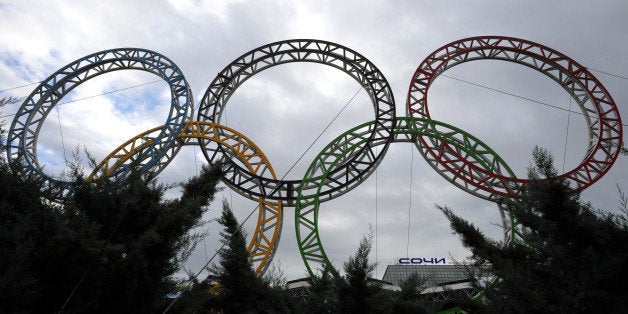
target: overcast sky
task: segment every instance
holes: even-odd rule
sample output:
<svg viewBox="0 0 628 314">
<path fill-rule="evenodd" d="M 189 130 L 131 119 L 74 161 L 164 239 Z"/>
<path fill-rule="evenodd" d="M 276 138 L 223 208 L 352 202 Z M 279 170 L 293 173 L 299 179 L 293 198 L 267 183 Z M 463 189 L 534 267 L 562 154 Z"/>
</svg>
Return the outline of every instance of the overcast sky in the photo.
<svg viewBox="0 0 628 314">
<path fill-rule="evenodd" d="M 272 42 L 288 39 L 309 38 L 335 42 L 363 54 L 381 70 L 393 88 L 398 116 L 406 116 L 405 99 L 412 74 L 424 57 L 447 43 L 470 36 L 501 35 L 531 40 L 554 48 L 587 67 L 628 78 L 628 2 L 620 1 L 279 1 L 27 1 L 0 1 L 0 90 L 40 81 L 70 62 L 97 51 L 123 47 L 147 48 L 165 55 L 179 66 L 191 86 L 197 104 L 217 72 L 247 51 Z M 337 267 L 355 251 L 361 238 L 373 229 L 377 235 L 371 257 L 378 262 L 377 277 L 381 278 L 387 265 L 402 257 L 444 257 L 461 260 L 469 255 L 434 204 L 447 205 L 497 239 L 501 234 L 497 206 L 454 187 L 436 173 L 410 144 L 393 143 L 376 173 L 351 192 L 320 206 L 320 231 L 324 248 Z M 360 87 L 358 83 L 340 71 L 318 64 L 292 64 L 265 70 L 244 83 L 230 99 L 222 122 L 251 138 L 266 154 L 281 177 Z M 440 76 L 429 91 L 431 118 L 452 124 L 480 138 L 502 156 L 519 177 L 525 177 L 534 145 L 551 149 L 559 169 L 573 169 L 584 157 L 588 133 L 582 116 L 499 93 Z M 143 131 L 164 123 L 169 109 L 168 86 L 162 81 L 114 93 L 61 105 L 48 116 L 39 134 L 38 157 L 47 174 L 56 175 L 63 171 L 64 161 L 78 145 L 87 149 L 97 158 L 102 158 L 122 142 Z M 568 109 L 571 101 L 566 92 L 544 75 L 518 65 L 496 61 L 463 63 L 444 74 Z M 344 131 L 374 118 L 373 107 L 363 89 L 286 178 L 300 179 L 315 156 L 332 139 Z M 582 198 L 600 209 L 616 211 L 618 206 L 617 184 L 626 190 L 628 157 L 620 157 L 608 174 L 582 194 Z M 92 79 L 63 99 L 62 103 L 154 81 L 158 77 L 135 71 L 119 71 Z M 273 264 L 280 264 L 288 280 L 306 276 L 296 244 L 292 208 L 286 209 L 283 232 Z M 193 176 L 204 160 L 199 148 L 186 147 L 159 177 L 162 182 L 178 182 Z M 628 115 L 628 80 L 593 71 L 615 99 L 625 123 Z M 217 249 L 219 227 L 214 221 L 205 227 L 209 234 L 185 267 L 195 273 Z M 255 203 L 226 189 L 217 199 L 206 219 L 213 219 L 219 212 L 221 198 L 231 202 L 238 218 L 243 220 L 255 207 Z M 0 96 L 27 96 L 37 85 L 3 91 Z M 15 113 L 19 105 L 4 108 L 3 116 Z M 12 115 L 3 119 L 10 124 Z"/>
</svg>

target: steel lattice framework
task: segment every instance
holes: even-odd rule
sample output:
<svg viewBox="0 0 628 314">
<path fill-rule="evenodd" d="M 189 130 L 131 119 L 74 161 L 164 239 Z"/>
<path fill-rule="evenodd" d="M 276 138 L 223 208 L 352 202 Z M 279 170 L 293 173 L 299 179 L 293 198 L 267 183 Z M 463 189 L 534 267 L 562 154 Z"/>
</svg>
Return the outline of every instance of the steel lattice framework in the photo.
<svg viewBox="0 0 628 314">
<path fill-rule="evenodd" d="M 580 165 L 560 176 L 574 185 L 574 192 L 587 188 L 609 171 L 618 156 L 623 134 L 619 111 L 608 91 L 586 68 L 558 51 L 530 41 L 510 37 L 484 36 L 459 40 L 443 46 L 432 53 L 420 63 L 412 78 L 407 96 L 407 117 L 397 118 L 392 90 L 381 71 L 362 55 L 348 48 L 331 42 L 307 39 L 287 40 L 265 45 L 247 52 L 224 68 L 211 83 L 202 98 L 196 121 L 191 121 L 193 102 L 189 86 L 178 67 L 166 57 L 145 49 L 128 48 L 107 50 L 86 56 L 67 65 L 46 79 L 32 92 L 19 109 L 11 125 L 7 141 L 8 158 L 20 175 L 37 175 L 42 177 L 53 201 L 71 198 L 75 183 L 57 180 L 44 173 L 37 158 L 37 141 L 42 124 L 54 106 L 75 87 L 96 76 L 118 70 L 130 69 L 146 71 L 157 75 L 168 83 L 171 95 L 171 107 L 165 123 L 161 126 L 139 134 L 121 145 L 104 159 L 90 175 L 89 180 L 115 179 L 123 183 L 136 165 L 140 174 L 157 175 L 169 164 L 183 145 L 200 145 L 207 161 L 224 163 L 226 184 L 244 196 L 259 203 L 257 226 L 247 249 L 258 273 L 263 273 L 270 263 L 280 238 L 284 207 L 295 206 L 296 235 L 300 253 L 310 275 L 331 264 L 321 243 L 318 225 L 320 203 L 343 195 L 361 183 L 378 167 L 392 142 L 412 142 L 431 167 L 452 184 L 475 196 L 497 203 L 504 228 L 504 244 L 512 243 L 519 235 L 518 223 L 509 212 L 509 206 L 518 206 L 517 201 L 528 180 L 517 178 L 502 158 L 479 139 L 456 127 L 431 119 L 427 99 L 430 86 L 439 75 L 458 64 L 485 59 L 513 62 L 534 69 L 553 79 L 575 99 L 582 111 L 589 130 L 587 151 Z M 219 124 L 224 109 L 233 93 L 248 79 L 265 69 L 292 62 L 314 62 L 339 69 L 357 81 L 370 97 L 376 119 L 350 129 L 328 144 L 311 163 L 302 180 L 279 180 L 264 153 L 252 140 L 235 130 Z"/>
<path fill-rule="evenodd" d="M 149 144 L 143 146 L 143 151 L 136 155 L 145 159 L 147 163 L 139 164 L 140 171 L 148 171 L 166 152 L 173 145 L 176 137 L 183 127 L 183 122 L 190 118 L 193 99 L 188 84 L 180 70 L 173 62 L 164 56 L 155 52 L 143 49 L 127 48 L 108 50 L 92 54 L 77 60 L 64 67 L 43 81 L 27 98 L 16 114 L 11 126 L 7 139 L 8 153 L 9 160 L 17 161 L 23 164 L 25 168 L 16 170 L 23 174 L 34 174 L 40 176 L 45 180 L 45 184 L 53 193 L 52 199 L 60 200 L 70 196 L 74 187 L 75 182 L 60 181 L 45 174 L 42 170 L 37 157 L 37 142 L 40 130 L 47 116 L 60 99 L 66 95 L 77 86 L 94 77 L 113 71 L 129 69 L 146 71 L 156 75 L 165 80 L 169 85 L 171 96 L 171 107 L 164 126 Z M 119 166 L 116 171 L 116 175 L 124 177 L 128 175 L 129 165 L 135 161 L 130 159 L 127 164 Z"/>
<path fill-rule="evenodd" d="M 223 152 L 226 154 L 214 160 L 224 164 L 226 160 L 232 160 L 242 166 L 255 175 L 267 174 L 276 180 L 276 174 L 266 156 L 257 145 L 244 135 L 231 128 L 210 122 L 189 121 L 184 124 L 175 144 L 154 167 L 149 170 L 150 175 L 157 176 L 172 160 L 184 145 L 198 145 L 198 140 L 210 141 L 216 145 L 211 150 L 215 152 Z M 269 265 L 276 250 L 281 231 L 283 214 L 281 202 L 267 200 L 258 196 L 258 217 L 256 226 L 248 247 L 248 251 L 256 273 L 263 273 Z M 144 147 L 155 141 L 162 127 L 157 127 L 138 135 L 122 144 L 106 157 L 91 173 L 87 180 L 95 180 L 113 177 L 121 173 L 115 171 L 145 149 Z M 144 163 L 150 156 L 135 157 L 136 162 Z M 224 168 L 225 173 L 229 174 L 231 172 L 229 168 Z"/>
<path fill-rule="evenodd" d="M 582 65 L 554 49 L 529 41 L 510 37 L 492 36 L 483 36 L 464 39 L 453 42 L 438 49 L 427 57 L 418 67 L 413 76 L 407 97 L 407 112 L 409 116 L 430 118 L 427 99 L 429 88 L 436 77 L 448 69 L 466 62 L 485 59 L 509 61 L 529 67 L 551 78 L 570 94 L 580 107 L 589 130 L 588 149 L 581 164 L 559 177 L 573 183 L 576 191 L 584 189 L 600 179 L 610 168 L 618 156 L 622 135 L 622 125 L 619 112 L 611 96 L 601 83 Z M 489 200 L 497 196 L 518 197 L 528 180 L 518 178 L 489 170 L 480 172 L 474 172 L 464 167 L 448 167 L 446 162 L 439 159 L 439 144 L 437 139 L 420 136 L 417 146 L 427 161 L 435 160 L 429 164 L 438 172 L 444 175 L 450 182 L 475 195 Z M 420 149 L 422 145 L 428 149 Z"/>
<path fill-rule="evenodd" d="M 392 131 L 395 118 L 395 107 L 392 91 L 387 81 L 378 68 L 362 55 L 350 49 L 331 42 L 316 40 L 287 40 L 266 45 L 250 51 L 235 60 L 221 71 L 209 86 L 203 97 L 200 105 L 197 120 L 204 121 L 220 122 L 222 112 L 228 101 L 238 87 L 252 76 L 266 69 L 282 64 L 296 62 L 312 62 L 327 65 L 341 70 L 356 80 L 368 94 L 374 106 L 376 124 L 369 135 L 369 140 L 333 170 L 331 176 L 336 180 L 320 190 L 321 200 L 327 200 L 342 195 L 361 182 L 384 156 L 393 135 Z M 296 198 L 295 189 L 300 186 L 301 181 L 287 180 L 280 181 L 270 178 L 253 175 L 245 169 L 234 165 L 236 171 L 228 180 L 231 184 L 252 197 L 262 196 L 272 199 L 280 199 L 290 206 Z M 259 195 L 251 188 L 256 185 L 263 187 L 263 194 Z M 316 185 L 305 185 L 304 189 L 315 189 Z M 373 146 L 382 146 L 379 151 L 374 151 Z M 212 160 L 212 156 L 206 155 L 207 159 Z M 319 167 L 317 171 L 323 171 Z"/>
<path fill-rule="evenodd" d="M 406 142 L 415 143 L 417 135 L 438 139 L 444 154 L 447 148 L 447 154 L 440 155 L 438 160 L 448 163 L 457 164 L 465 160 L 464 166 L 479 171 L 487 169 L 498 170 L 514 176 L 513 172 L 498 154 L 474 136 L 455 127 L 438 121 L 424 118 L 401 117 L 396 119 L 396 126 L 394 132 L 394 142 Z M 295 221 L 297 241 L 303 260 L 310 275 L 315 277 L 316 272 L 332 265 L 325 252 L 320 238 L 318 226 L 318 214 L 321 201 L 318 192 L 299 189 L 295 210 Z M 339 164 L 343 162 L 343 156 L 349 155 L 360 146 L 368 140 L 368 135 L 376 123 L 372 121 L 356 127 L 342 134 L 327 145 L 319 154 L 311 164 L 302 181 L 302 186 L 313 183 L 318 185 L 318 190 L 322 189 L 327 183 L 332 170 Z M 511 215 L 502 215 L 504 230 L 504 242 L 509 244 L 515 237 L 517 224 Z M 314 169 L 323 164 L 323 174 L 318 174 Z M 337 274 L 336 269 L 331 270 Z"/>
</svg>

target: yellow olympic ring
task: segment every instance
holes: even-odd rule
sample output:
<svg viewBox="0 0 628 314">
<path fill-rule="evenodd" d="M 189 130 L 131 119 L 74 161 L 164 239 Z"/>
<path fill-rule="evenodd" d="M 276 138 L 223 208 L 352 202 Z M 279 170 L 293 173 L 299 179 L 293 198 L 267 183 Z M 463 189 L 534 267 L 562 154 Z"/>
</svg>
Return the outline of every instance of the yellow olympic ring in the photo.
<svg viewBox="0 0 628 314">
<path fill-rule="evenodd" d="M 276 180 L 276 175 L 265 154 L 247 137 L 231 128 L 211 122 L 188 121 L 184 123 L 183 129 L 178 135 L 178 140 L 173 148 L 167 153 L 168 161 L 173 158 L 183 145 L 197 145 L 197 140 L 202 139 L 216 143 L 221 147 L 227 148 L 227 152 L 231 157 L 235 157 L 250 171 L 255 174 L 267 172 Z M 259 197 L 257 225 L 249 243 L 247 250 L 253 263 L 256 274 L 263 273 L 269 265 L 276 249 L 281 230 L 283 214 L 281 201 L 273 202 Z M 160 126 L 144 132 L 132 138 L 121 145 L 104 158 L 97 166 L 88 177 L 88 181 L 96 180 L 107 177 L 127 161 L 140 152 L 153 141 L 153 137 L 164 127 Z M 155 175 L 164 169 L 168 162 L 161 162 L 156 167 Z"/>
</svg>

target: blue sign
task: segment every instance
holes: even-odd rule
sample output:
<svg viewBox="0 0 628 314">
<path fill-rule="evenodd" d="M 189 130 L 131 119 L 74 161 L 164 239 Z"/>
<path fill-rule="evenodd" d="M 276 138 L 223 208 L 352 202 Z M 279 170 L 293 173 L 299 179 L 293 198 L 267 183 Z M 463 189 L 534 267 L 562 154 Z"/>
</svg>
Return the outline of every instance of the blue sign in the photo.
<svg viewBox="0 0 628 314">
<path fill-rule="evenodd" d="M 418 265 L 426 263 L 433 264 L 446 264 L 446 259 L 444 258 L 437 258 L 433 257 L 428 259 L 429 258 L 414 257 L 416 258 L 399 258 L 398 260 L 398 264 L 405 265 Z"/>
</svg>

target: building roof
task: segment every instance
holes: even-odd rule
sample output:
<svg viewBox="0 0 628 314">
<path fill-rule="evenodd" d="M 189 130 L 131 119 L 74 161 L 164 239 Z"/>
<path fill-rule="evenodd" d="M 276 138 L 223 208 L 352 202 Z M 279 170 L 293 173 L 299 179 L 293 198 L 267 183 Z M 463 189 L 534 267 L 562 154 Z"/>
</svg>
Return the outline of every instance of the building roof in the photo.
<svg viewBox="0 0 628 314">
<path fill-rule="evenodd" d="M 310 291 L 312 284 L 312 280 L 308 277 L 292 280 L 285 283 L 284 289 L 288 291 L 289 295 L 293 297 L 304 297 L 308 295 Z M 367 282 L 371 284 L 377 284 L 381 285 L 381 288 L 388 291 L 393 291 L 397 292 L 401 290 L 399 287 L 392 284 L 392 283 L 372 278 L 368 278 Z"/>
<path fill-rule="evenodd" d="M 477 275 L 478 275 L 482 269 L 486 270 L 486 267 L 481 268 L 474 266 L 461 264 L 461 265 L 452 264 L 442 265 L 415 265 L 417 264 L 412 265 L 401 264 L 403 265 L 388 265 L 382 279 L 383 281 L 387 281 L 399 286 L 401 282 L 410 276 L 411 274 L 416 273 L 426 282 L 420 288 L 426 288 L 445 285 L 451 283 L 468 280 L 470 271 Z"/>
</svg>

